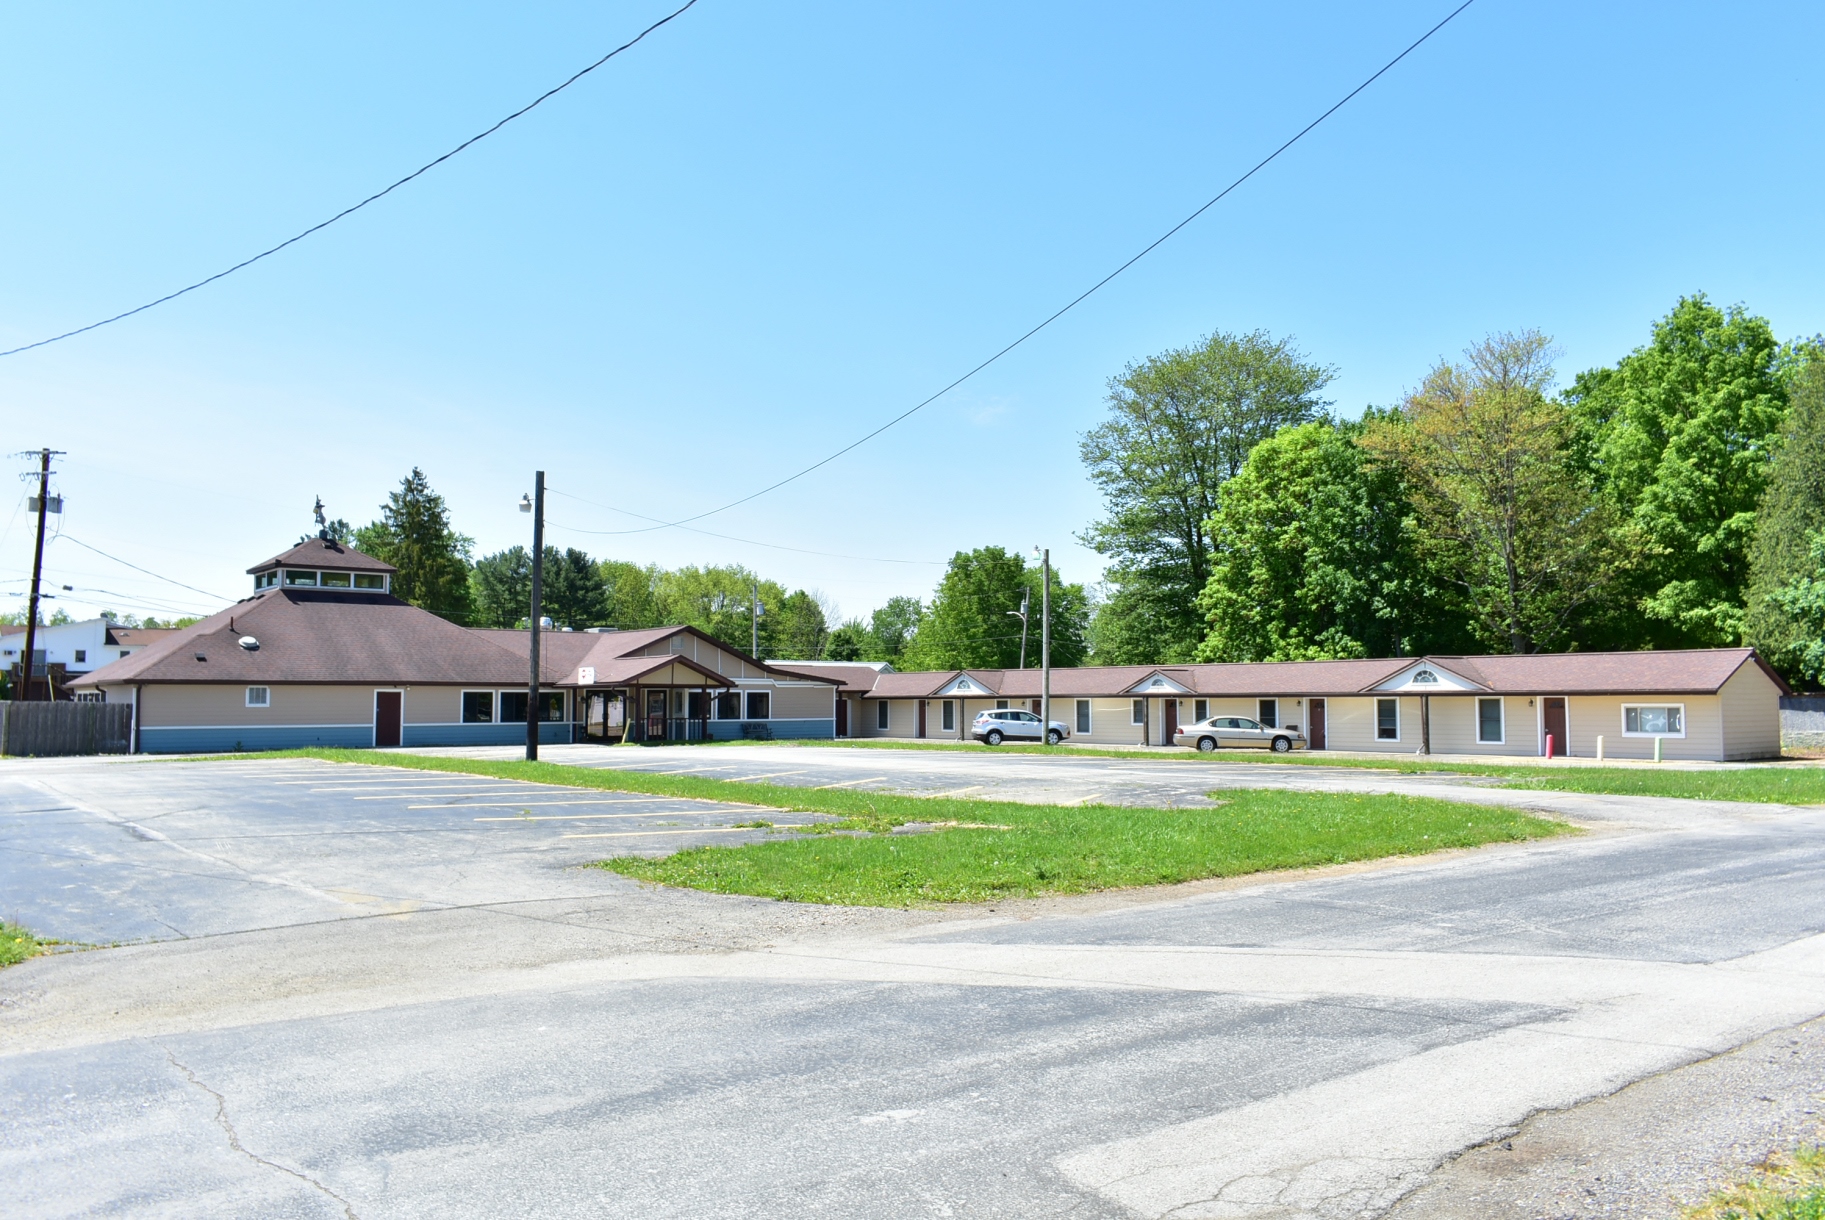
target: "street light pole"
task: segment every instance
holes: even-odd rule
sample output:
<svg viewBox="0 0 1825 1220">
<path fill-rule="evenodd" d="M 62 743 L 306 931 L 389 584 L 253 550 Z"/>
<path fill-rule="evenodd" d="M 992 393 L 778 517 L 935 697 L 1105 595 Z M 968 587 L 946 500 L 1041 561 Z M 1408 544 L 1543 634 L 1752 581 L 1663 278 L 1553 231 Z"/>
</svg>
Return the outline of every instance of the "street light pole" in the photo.
<svg viewBox="0 0 1825 1220">
<path fill-rule="evenodd" d="M 1008 615 L 1021 618 L 1022 623 L 1022 632 L 1018 668 L 1024 670 L 1029 624 L 1030 588 L 1023 590 L 1022 604 L 1019 610 L 1007 611 Z"/>
<path fill-rule="evenodd" d="M 542 574 L 545 476 L 543 471 L 536 471 L 534 499 L 530 502 L 522 500 L 521 509 L 533 513 L 533 545 L 530 605 L 530 671 L 528 693 L 526 746 L 525 755 L 527 761 L 538 761 L 540 722 L 540 634 L 542 610 Z"/>
</svg>

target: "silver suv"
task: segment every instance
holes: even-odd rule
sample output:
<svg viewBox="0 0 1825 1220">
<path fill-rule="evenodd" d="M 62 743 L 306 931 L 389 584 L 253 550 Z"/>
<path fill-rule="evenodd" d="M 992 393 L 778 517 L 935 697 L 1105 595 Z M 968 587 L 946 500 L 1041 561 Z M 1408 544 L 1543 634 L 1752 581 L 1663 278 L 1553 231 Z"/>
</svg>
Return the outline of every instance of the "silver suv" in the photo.
<svg viewBox="0 0 1825 1220">
<path fill-rule="evenodd" d="M 973 722 L 971 733 L 975 739 L 991 746 L 999 745 L 1005 740 L 1029 740 L 1037 742 L 1041 739 L 1041 717 L 1025 710 L 997 709 L 978 713 Z M 1071 734 L 1062 722 L 1052 721 L 1044 738 L 1048 744 L 1057 745 Z"/>
</svg>

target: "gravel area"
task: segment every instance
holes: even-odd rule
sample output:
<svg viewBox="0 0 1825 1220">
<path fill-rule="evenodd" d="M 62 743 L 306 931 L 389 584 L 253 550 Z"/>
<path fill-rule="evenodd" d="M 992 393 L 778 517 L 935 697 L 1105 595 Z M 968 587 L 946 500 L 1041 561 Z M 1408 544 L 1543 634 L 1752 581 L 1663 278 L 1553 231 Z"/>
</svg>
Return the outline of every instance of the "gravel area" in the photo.
<svg viewBox="0 0 1825 1220">
<path fill-rule="evenodd" d="M 1612 1095 L 1569 1110 L 1536 1115 L 1511 1136 L 1470 1150 L 1438 1170 L 1428 1182 L 1386 1214 L 1388 1220 L 1614 1220 L 1677 1220 L 1683 1207 L 1700 1202 L 1712 1191 L 1741 1178 L 1771 1152 L 1825 1137 L 1825 1019 L 1763 1037 L 1732 1052 L 1639 1082 Z"/>
</svg>

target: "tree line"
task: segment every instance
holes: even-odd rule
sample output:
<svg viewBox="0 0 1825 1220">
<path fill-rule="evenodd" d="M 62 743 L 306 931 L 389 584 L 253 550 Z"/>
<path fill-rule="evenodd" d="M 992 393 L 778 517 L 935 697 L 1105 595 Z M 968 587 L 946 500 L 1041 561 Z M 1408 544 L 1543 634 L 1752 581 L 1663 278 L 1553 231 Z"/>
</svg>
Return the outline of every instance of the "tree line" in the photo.
<svg viewBox="0 0 1825 1220">
<path fill-rule="evenodd" d="M 1026 661 L 1036 667 L 1040 657 L 1040 571 L 1022 556 L 993 546 L 956 554 L 929 602 L 908 595 L 891 598 L 867 617 L 837 621 L 830 601 L 814 591 L 787 588 L 740 565 L 663 567 L 593 557 L 578 549 L 546 546 L 542 577 L 542 611 L 556 629 L 634 628 L 687 624 L 744 653 L 754 644 L 758 601 L 758 650 L 761 658 L 889 662 L 901 668 L 1015 667 L 1023 657 L 1021 621 L 1008 612 L 1030 602 Z M 525 628 L 530 610 L 531 555 L 520 545 L 475 559 L 473 539 L 454 529 L 446 500 L 432 488 L 422 470 L 415 467 L 381 505 L 378 519 L 358 528 L 341 519 L 329 524 L 330 536 L 395 566 L 394 595 L 454 622 L 483 628 Z M 1054 573 L 1053 596 L 1053 664 L 1078 665 L 1086 659 L 1090 605 L 1083 586 L 1062 583 Z"/>
<path fill-rule="evenodd" d="M 1753 644 L 1794 680 L 1820 682 L 1825 661 L 1825 348 L 1818 339 L 1780 343 L 1766 319 L 1695 296 L 1680 299 L 1641 348 L 1558 389 L 1551 340 L 1533 330 L 1493 335 L 1435 366 L 1398 404 L 1343 421 L 1320 395 L 1335 374 L 1269 334 L 1222 334 L 1131 366 L 1110 383 L 1108 418 L 1082 438 L 1081 454 L 1109 509 L 1081 538 L 1110 559 L 1107 590 L 1090 627 L 1092 649 L 1099 663 L 1286 660 L 1437 653 L 1696 648 Z"/>
</svg>

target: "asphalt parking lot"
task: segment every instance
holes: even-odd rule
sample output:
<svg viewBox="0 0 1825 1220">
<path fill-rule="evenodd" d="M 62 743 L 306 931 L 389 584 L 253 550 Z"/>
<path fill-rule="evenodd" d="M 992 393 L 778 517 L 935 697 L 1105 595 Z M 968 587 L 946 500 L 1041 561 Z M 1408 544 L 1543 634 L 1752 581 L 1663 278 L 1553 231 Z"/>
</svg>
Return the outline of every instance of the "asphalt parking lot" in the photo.
<svg viewBox="0 0 1825 1220">
<path fill-rule="evenodd" d="M 731 826 L 762 812 L 742 806 L 303 760 L 265 762 L 128 762 L 36 766 L 29 777 L 0 782 L 0 851 L 5 857 L 0 913 L 48 937 L 94 944 L 211 935 L 327 919 L 397 914 L 416 910 L 602 894 L 614 885 L 612 876 L 579 866 L 610 855 L 661 852 L 699 843 L 752 841 L 763 832 Z M 766 819 L 787 824 L 794 819 L 767 809 Z"/>
<path fill-rule="evenodd" d="M 746 840 L 751 808 L 277 758 L 244 762 L 9 762 L 0 774 L 0 894 L 39 931 L 139 943 L 37 959 L 0 972 L 0 1170 L 9 1215 L 307 1217 L 1070 1216 L 1356 1220 L 1391 1208 L 1450 1158 L 1537 1113 L 1576 1105 L 1825 1012 L 1825 811 L 1513 792 L 1375 774 L 1251 766 L 1286 784 L 1373 785 L 1579 810 L 1599 833 L 1331 872 L 939 911 L 821 908 L 644 886 L 582 864 L 615 851 Z M 1227 767 L 1117 760 L 737 747 L 582 752 L 585 763 L 798 783 L 1079 799 L 1199 802 Z M 1780 1104 L 1798 1117 L 1811 1094 L 1795 1083 Z"/>
</svg>

